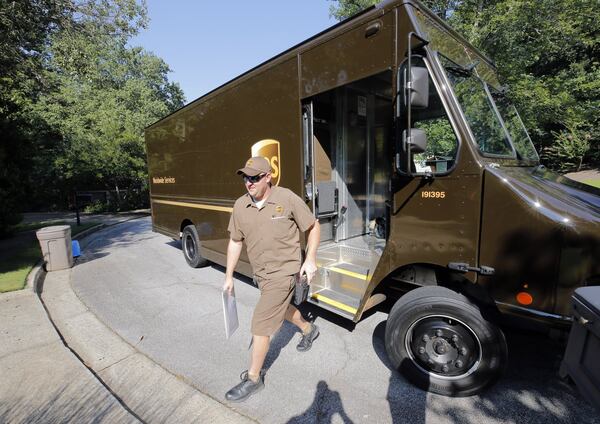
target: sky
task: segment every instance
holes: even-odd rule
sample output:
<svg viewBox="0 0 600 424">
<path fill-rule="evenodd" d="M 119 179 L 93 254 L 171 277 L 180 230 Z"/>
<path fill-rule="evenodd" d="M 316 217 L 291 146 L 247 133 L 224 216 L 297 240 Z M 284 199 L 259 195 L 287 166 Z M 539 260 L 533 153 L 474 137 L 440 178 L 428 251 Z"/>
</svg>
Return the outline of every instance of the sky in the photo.
<svg viewBox="0 0 600 424">
<path fill-rule="evenodd" d="M 196 0 L 147 0 L 149 26 L 128 43 L 133 46 L 140 46 L 162 58 L 171 68 L 170 81 L 178 82 L 188 103 L 261 63 L 333 25 L 337 22 L 329 16 L 330 0 L 259 0 L 255 1 L 241 0 L 218 1 Z"/>
</svg>

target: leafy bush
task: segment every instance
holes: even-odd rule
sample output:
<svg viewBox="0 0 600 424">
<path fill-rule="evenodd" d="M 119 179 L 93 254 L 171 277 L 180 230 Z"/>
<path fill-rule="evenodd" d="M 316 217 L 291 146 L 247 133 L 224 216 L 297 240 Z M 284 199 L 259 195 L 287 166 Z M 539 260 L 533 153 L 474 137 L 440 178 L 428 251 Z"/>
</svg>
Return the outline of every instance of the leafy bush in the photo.
<svg viewBox="0 0 600 424">
<path fill-rule="evenodd" d="M 551 168 L 564 173 L 580 171 L 582 168 L 583 161 L 590 148 L 590 134 L 579 130 L 578 128 L 571 126 L 562 131 L 552 133 L 555 138 L 555 142 L 542 151 L 542 159 L 546 161 Z"/>
<path fill-rule="evenodd" d="M 83 212 L 88 213 L 94 214 L 107 212 L 109 211 L 108 204 L 99 200 L 85 206 Z"/>
<path fill-rule="evenodd" d="M 84 207 L 84 212 L 89 213 L 121 212 L 149 207 L 149 194 L 147 189 L 133 189 L 129 190 L 121 190 L 117 196 L 116 191 L 109 191 L 107 201 L 96 200 L 96 201 Z"/>
</svg>

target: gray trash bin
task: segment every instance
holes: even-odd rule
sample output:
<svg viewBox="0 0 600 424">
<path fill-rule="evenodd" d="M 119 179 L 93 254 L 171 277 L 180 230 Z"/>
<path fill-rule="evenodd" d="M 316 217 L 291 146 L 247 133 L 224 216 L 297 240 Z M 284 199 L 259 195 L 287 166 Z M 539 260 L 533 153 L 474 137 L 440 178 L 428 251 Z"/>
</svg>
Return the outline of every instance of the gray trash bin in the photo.
<svg viewBox="0 0 600 424">
<path fill-rule="evenodd" d="M 54 226 L 42 228 L 36 232 L 45 262 L 47 271 L 54 271 L 69 268 L 73 266 L 73 262 L 71 238 L 71 228 L 67 225 L 61 226 Z"/>
</svg>

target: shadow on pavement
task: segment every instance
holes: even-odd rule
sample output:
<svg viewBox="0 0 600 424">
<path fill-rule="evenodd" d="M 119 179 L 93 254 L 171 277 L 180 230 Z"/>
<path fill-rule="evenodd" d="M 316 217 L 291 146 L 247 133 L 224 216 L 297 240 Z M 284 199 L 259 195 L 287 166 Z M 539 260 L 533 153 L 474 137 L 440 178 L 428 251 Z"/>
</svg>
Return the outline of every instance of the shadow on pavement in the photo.
<svg viewBox="0 0 600 424">
<path fill-rule="evenodd" d="M 600 424 L 600 418 L 591 405 L 584 400 L 574 387 L 559 378 L 558 370 L 564 350 L 564 345 L 542 334 L 512 330 L 505 330 L 509 346 L 509 355 L 507 371 L 498 382 L 480 395 L 458 399 L 425 392 L 413 386 L 394 369 L 388 359 L 385 348 L 385 326 L 387 321 L 383 321 L 375 328 L 373 336 L 373 347 L 379 358 L 391 372 L 387 397 L 394 423 L 424 423 L 426 418 L 434 421 L 438 416 L 440 420 L 458 423 L 477 423 L 487 419 L 494 422 L 520 422 L 533 419 L 529 422 L 552 423 L 587 423 Z M 478 415 L 474 416 L 472 411 L 477 411 Z"/>
<path fill-rule="evenodd" d="M 409 422 L 413 424 L 425 423 L 425 415 L 427 408 L 427 393 L 413 386 L 398 373 L 393 367 L 387 356 L 385 345 L 385 328 L 387 321 L 382 321 L 374 329 L 372 340 L 373 348 L 381 361 L 390 371 L 390 375 L 388 383 L 388 389 L 386 397 L 389 406 L 392 423 L 397 424 Z"/>
<path fill-rule="evenodd" d="M 268 371 L 275 362 L 279 356 L 282 349 L 289 344 L 289 343 L 299 331 L 296 326 L 286 321 L 285 321 L 280 329 L 271 340 L 270 347 L 266 358 L 264 364 L 263 368 Z"/>
<path fill-rule="evenodd" d="M 83 251 L 82 253 L 81 251 L 81 256 L 75 259 L 74 266 L 75 266 L 87 263 L 92 261 L 98 259 L 105 257 L 109 255 L 109 253 L 98 252 L 96 251 L 91 252 Z"/>
<path fill-rule="evenodd" d="M 87 238 L 85 243 L 81 249 L 81 255 L 78 259 L 77 263 L 82 264 L 111 255 L 110 250 L 114 250 L 115 247 L 123 248 L 141 243 L 146 240 L 153 239 L 152 233 L 148 231 L 151 227 L 150 221 L 144 220 L 136 220 L 126 222 L 130 225 L 126 227 L 122 225 L 116 228 L 122 231 L 116 231 L 112 226 L 94 233 Z M 148 236 L 140 237 L 140 233 L 148 233 Z M 132 225 L 133 229 L 122 230 L 123 228 L 131 228 Z"/>
<path fill-rule="evenodd" d="M 82 394 L 81 386 L 75 385 L 65 385 L 51 393 L 39 389 L 39 393 L 30 393 L 27 398 L 13 397 L 0 403 L 0 423 L 43 423 L 76 422 L 139 422 L 118 405 L 108 394 L 105 390 L 97 388 L 84 389 Z"/>
<path fill-rule="evenodd" d="M 182 249 L 181 241 L 179 240 L 171 240 L 165 243 L 166 245 L 177 249 L 180 250 Z"/>
<path fill-rule="evenodd" d="M 509 351 L 509 355 L 507 371 L 500 381 L 479 396 L 473 397 L 473 406 L 488 417 L 500 420 L 519 422 L 525 417 L 536 417 L 536 422 L 551 423 L 600 423 L 600 418 L 588 403 L 583 399 L 574 386 L 570 385 L 558 377 L 558 371 L 565 347 L 563 343 L 550 339 L 547 335 L 531 332 L 505 329 Z M 466 419 L 468 412 L 452 406 L 450 402 L 433 404 L 434 409 L 440 408 L 439 413 L 452 416 L 457 422 Z"/>
<path fill-rule="evenodd" d="M 332 423 L 335 416 L 339 416 L 344 424 L 353 423 L 346 413 L 339 393 L 331 390 L 326 382 L 322 380 L 318 382 L 315 396 L 312 403 L 305 412 L 300 415 L 293 417 L 287 422 L 288 424 L 311 423 Z"/>
<path fill-rule="evenodd" d="M 319 318 L 323 319 L 338 326 L 338 327 L 343 328 L 350 332 L 354 331 L 356 324 L 348 319 L 335 314 L 320 307 L 311 303 L 305 302 L 298 306 L 298 308 L 307 321 L 308 320 L 313 321 Z"/>
</svg>

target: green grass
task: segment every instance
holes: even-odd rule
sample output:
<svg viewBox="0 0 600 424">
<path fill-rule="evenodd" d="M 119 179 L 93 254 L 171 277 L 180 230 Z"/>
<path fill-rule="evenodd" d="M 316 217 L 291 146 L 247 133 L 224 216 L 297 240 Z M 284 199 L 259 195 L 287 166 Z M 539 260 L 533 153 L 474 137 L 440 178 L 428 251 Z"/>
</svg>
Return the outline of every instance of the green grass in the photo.
<svg viewBox="0 0 600 424">
<path fill-rule="evenodd" d="M 7 255 L 3 255 L 0 259 L 0 293 L 22 289 L 26 282 L 26 278 L 30 271 L 41 258 L 41 252 L 38 241 L 33 234 L 31 241 L 27 240 L 20 244 Z M 92 222 L 83 224 L 81 226 L 71 225 L 72 236 L 98 224 Z M 42 224 L 39 228 L 46 226 Z"/>
<path fill-rule="evenodd" d="M 32 241 L 22 248 L 7 257 L 0 260 L 0 292 L 5 292 L 19 290 L 24 287 L 26 278 L 28 274 L 36 263 L 40 260 L 41 256 L 40 248 L 36 241 Z"/>
<path fill-rule="evenodd" d="M 583 180 L 582 182 L 589 185 L 599 188 L 600 188 L 600 179 L 589 179 L 587 180 Z"/>
<path fill-rule="evenodd" d="M 49 226 L 64 225 L 69 225 L 69 223 L 65 221 L 43 221 L 41 222 L 34 222 L 25 224 L 23 223 L 17 224 L 14 228 L 14 232 L 21 232 L 40 229 L 41 228 Z M 72 232 L 74 227 L 72 225 Z"/>
</svg>

